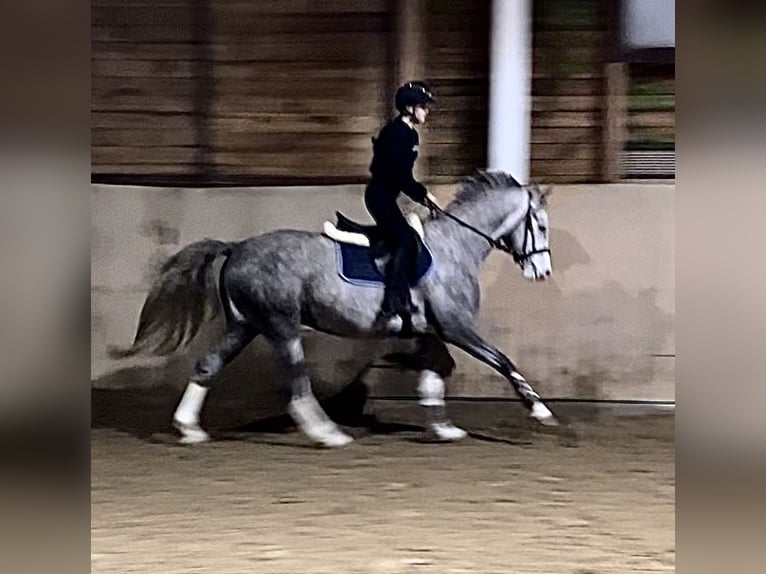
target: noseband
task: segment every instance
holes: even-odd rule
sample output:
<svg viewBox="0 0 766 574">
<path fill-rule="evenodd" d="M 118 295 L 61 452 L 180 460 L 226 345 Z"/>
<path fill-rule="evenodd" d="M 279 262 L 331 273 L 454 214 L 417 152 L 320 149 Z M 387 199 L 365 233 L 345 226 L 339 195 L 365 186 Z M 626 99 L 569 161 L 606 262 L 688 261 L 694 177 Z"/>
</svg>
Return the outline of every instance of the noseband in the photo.
<svg viewBox="0 0 766 574">
<path fill-rule="evenodd" d="M 449 213 L 429 201 L 428 208 L 443 214 L 457 223 L 485 239 L 492 247 L 509 254 L 513 257 L 514 262 L 520 266 L 528 259 L 536 254 L 545 253 L 550 253 L 550 248 L 537 248 L 532 226 L 533 211 L 532 210 L 532 199 L 531 192 L 528 192 L 529 198 L 529 205 L 524 219 L 525 231 L 521 254 L 515 250 L 506 236 L 496 240 L 455 216 Z M 528 240 L 531 236 L 531 249 L 527 252 Z"/>
</svg>

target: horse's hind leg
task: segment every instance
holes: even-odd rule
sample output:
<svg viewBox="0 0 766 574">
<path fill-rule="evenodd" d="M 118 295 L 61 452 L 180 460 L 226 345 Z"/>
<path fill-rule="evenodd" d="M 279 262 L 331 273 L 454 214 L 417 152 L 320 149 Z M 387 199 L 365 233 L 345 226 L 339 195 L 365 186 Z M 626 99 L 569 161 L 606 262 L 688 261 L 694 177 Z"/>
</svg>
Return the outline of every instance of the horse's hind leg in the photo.
<svg viewBox="0 0 766 574">
<path fill-rule="evenodd" d="M 299 427 L 312 441 L 328 447 L 340 447 L 352 442 L 353 438 L 342 432 L 339 428 L 326 414 L 313 394 L 307 368 L 302 344 L 298 328 L 288 336 L 280 336 L 273 339 L 272 344 L 280 361 L 287 371 L 288 379 L 287 389 L 289 394 L 288 412 Z"/>
<path fill-rule="evenodd" d="M 173 423 L 182 435 L 180 442 L 184 444 L 189 444 L 207 441 L 209 437 L 200 425 L 200 415 L 205 399 L 210 387 L 220 374 L 224 367 L 234 359 L 253 339 L 257 335 L 257 331 L 248 325 L 229 323 L 222 338 L 195 366 L 184 393 L 173 416 Z"/>
<path fill-rule="evenodd" d="M 426 424 L 427 428 L 424 439 L 432 441 L 457 441 L 466 437 L 466 431 L 454 425 L 447 415 L 445 401 L 445 379 L 451 375 L 455 368 L 455 363 L 445 344 L 435 336 L 426 335 L 418 339 L 417 360 L 417 367 L 420 372 L 417 389 L 420 398 L 419 403 L 424 408 L 426 415 Z"/>
</svg>

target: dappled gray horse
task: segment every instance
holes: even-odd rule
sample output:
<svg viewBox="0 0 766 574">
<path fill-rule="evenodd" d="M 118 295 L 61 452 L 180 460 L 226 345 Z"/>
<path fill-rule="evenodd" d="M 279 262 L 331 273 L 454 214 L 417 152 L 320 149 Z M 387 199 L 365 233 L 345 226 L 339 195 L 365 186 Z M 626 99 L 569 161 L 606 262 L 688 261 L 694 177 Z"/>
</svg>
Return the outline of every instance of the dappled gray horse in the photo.
<svg viewBox="0 0 766 574">
<path fill-rule="evenodd" d="M 187 346 L 202 324 L 223 309 L 226 327 L 220 339 L 196 365 L 173 418 L 185 444 L 208 440 L 199 417 L 207 392 L 219 374 L 256 336 L 263 335 L 270 343 L 287 373 L 284 389 L 289 396 L 288 411 L 301 430 L 317 444 L 339 447 L 353 440 L 328 417 L 313 395 L 305 362 L 301 334 L 304 327 L 339 336 L 377 338 L 402 336 L 390 326 L 377 322 L 384 286 L 359 286 L 346 281 L 337 268 L 338 241 L 364 241 L 366 237 L 350 234 L 338 238 L 334 226 L 325 224 L 325 234 L 293 230 L 279 230 L 231 243 L 207 239 L 185 246 L 164 265 L 143 306 L 133 346 L 111 353 L 120 357 L 143 352 L 165 355 Z M 449 358 L 445 343 L 452 344 L 497 370 L 508 380 L 534 418 L 544 424 L 556 424 L 556 419 L 513 362 L 479 334 L 474 324 L 480 306 L 479 267 L 494 247 L 512 254 L 527 280 L 544 280 L 551 272 L 545 193 L 534 186 L 522 187 L 510 176 L 502 173 L 482 173 L 465 181 L 453 202 L 422 224 L 421 233 L 433 261 L 430 270 L 412 290 L 413 301 L 423 312 L 413 320 L 412 335 L 426 342 L 439 344 Z M 419 366 L 418 394 L 427 414 L 427 433 L 439 440 L 459 440 L 467 433 L 451 424 L 444 407 L 444 379 L 455 368 L 451 356 L 447 370 L 425 362 Z M 213 262 L 218 256 L 225 260 L 217 274 Z"/>
</svg>

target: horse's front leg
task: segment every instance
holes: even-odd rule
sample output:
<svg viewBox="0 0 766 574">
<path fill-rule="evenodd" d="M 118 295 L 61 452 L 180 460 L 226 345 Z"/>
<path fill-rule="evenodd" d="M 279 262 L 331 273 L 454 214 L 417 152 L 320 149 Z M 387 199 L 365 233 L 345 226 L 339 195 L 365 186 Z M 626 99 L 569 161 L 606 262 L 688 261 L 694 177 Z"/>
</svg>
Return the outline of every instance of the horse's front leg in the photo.
<svg viewBox="0 0 766 574">
<path fill-rule="evenodd" d="M 419 397 L 419 404 L 424 408 L 426 416 L 426 430 L 424 438 L 429 441 L 459 441 L 467 436 L 466 431 L 454 425 L 450 420 L 446 412 L 445 395 L 445 379 L 451 375 L 455 368 L 455 362 L 444 343 L 436 337 L 429 335 L 419 337 L 417 353 L 417 367 L 419 374 L 417 389 Z"/>
<path fill-rule="evenodd" d="M 492 367 L 507 379 L 530 411 L 531 416 L 543 424 L 551 426 L 557 425 L 558 422 L 553 414 L 542 401 L 539 395 L 526 380 L 512 361 L 503 353 L 484 339 L 471 327 L 462 327 L 443 330 L 443 336 L 446 342 L 453 344 L 475 358 Z"/>
</svg>

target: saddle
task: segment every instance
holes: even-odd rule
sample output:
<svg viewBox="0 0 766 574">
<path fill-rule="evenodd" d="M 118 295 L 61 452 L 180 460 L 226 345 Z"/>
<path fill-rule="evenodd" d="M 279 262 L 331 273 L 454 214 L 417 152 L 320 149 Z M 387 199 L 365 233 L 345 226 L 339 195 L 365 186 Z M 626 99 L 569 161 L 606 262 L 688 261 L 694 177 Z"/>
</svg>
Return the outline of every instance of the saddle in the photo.
<svg viewBox="0 0 766 574">
<path fill-rule="evenodd" d="M 389 256 L 388 250 L 377 226 L 361 224 L 336 211 L 337 223 L 325 221 L 323 227 L 324 234 L 335 242 L 339 275 L 347 282 L 358 285 L 377 286 L 384 283 L 386 262 Z M 433 262 L 431 254 L 423 240 L 424 234 L 422 222 L 416 213 L 410 213 L 406 218 L 411 227 L 415 230 L 419 245 L 416 260 L 415 276 L 410 278 L 411 285 L 415 286 L 429 271 Z"/>
</svg>

